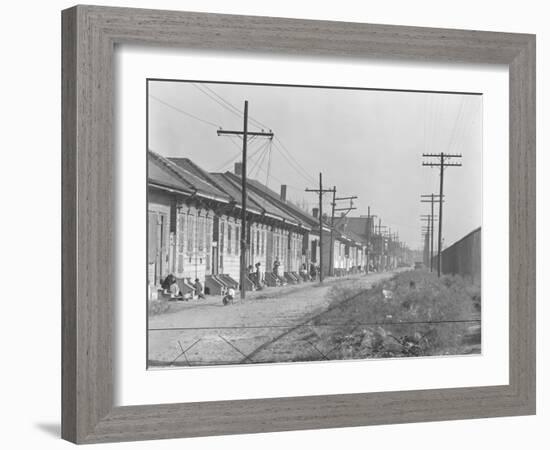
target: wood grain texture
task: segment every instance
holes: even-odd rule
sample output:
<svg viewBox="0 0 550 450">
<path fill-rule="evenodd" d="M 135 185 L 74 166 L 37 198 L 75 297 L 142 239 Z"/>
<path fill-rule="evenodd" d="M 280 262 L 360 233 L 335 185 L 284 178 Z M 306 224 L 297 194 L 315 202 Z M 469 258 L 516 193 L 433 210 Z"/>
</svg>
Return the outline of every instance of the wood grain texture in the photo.
<svg viewBox="0 0 550 450">
<path fill-rule="evenodd" d="M 62 12 L 62 76 L 63 128 L 62 148 L 63 260 L 62 303 L 63 401 L 62 436 L 71 442 L 85 443 L 246 433 L 529 414 L 535 413 L 535 39 L 533 35 L 380 25 L 85 6 L 78 6 Z M 114 285 L 113 222 L 115 202 L 113 164 L 116 156 L 113 144 L 113 46 L 120 43 L 146 44 L 204 50 L 219 50 L 294 55 L 298 57 L 325 56 L 340 58 L 378 58 L 500 64 L 509 65 L 510 78 L 510 384 L 503 386 L 301 397 L 178 404 L 113 407 L 113 343 Z"/>
</svg>

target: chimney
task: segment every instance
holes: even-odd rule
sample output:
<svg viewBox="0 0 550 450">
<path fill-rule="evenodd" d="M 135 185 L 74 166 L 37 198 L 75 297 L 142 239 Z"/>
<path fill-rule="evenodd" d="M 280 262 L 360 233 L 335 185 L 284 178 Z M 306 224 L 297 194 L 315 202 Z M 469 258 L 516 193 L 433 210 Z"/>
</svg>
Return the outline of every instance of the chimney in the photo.
<svg viewBox="0 0 550 450">
<path fill-rule="evenodd" d="M 319 209 L 315 207 L 315 208 L 312 209 L 312 211 L 313 217 L 318 218 L 319 210 Z"/>
<path fill-rule="evenodd" d="M 234 171 L 235 175 L 242 176 L 242 162 L 235 162 L 234 167 Z"/>
<path fill-rule="evenodd" d="M 285 202 L 286 202 L 287 189 L 287 185 L 283 184 L 281 185 L 280 194 L 280 199 Z"/>
</svg>

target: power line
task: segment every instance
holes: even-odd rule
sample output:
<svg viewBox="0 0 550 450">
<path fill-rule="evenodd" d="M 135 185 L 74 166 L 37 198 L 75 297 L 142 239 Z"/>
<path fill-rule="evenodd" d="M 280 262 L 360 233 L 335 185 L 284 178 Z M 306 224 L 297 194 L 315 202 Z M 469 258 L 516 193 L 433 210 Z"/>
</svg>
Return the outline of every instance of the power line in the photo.
<svg viewBox="0 0 550 450">
<path fill-rule="evenodd" d="M 250 170 L 250 178 L 252 178 L 252 174 L 254 170 L 256 170 L 261 160 L 262 162 L 264 158 L 266 153 L 266 148 L 267 148 L 270 141 L 265 141 L 258 150 L 261 150 L 261 152 Z M 248 158 L 251 162 L 252 156 Z"/>
<path fill-rule="evenodd" d="M 450 152 L 453 143 L 455 139 L 456 133 L 464 107 L 465 101 L 464 97 L 462 97 L 460 105 L 459 110 L 455 119 L 455 120 L 451 136 L 448 147 L 447 146 L 447 151 Z"/>
<path fill-rule="evenodd" d="M 235 108 L 236 107 L 230 108 L 228 107 L 210 94 L 209 92 L 204 89 L 204 86 L 199 86 L 198 84 L 192 83 L 192 87 L 193 86 L 198 90 L 223 108 L 240 118 L 242 118 L 242 113 Z"/>
<path fill-rule="evenodd" d="M 239 152 L 234 155 L 229 159 L 224 162 L 220 167 L 213 171 L 217 172 L 225 168 L 232 163 L 237 160 L 242 153 L 242 150 L 239 146 Z M 259 147 L 255 149 L 249 157 L 249 159 L 253 158 L 265 145 L 265 143 L 264 143 L 259 146 Z"/>
<path fill-rule="evenodd" d="M 265 151 L 263 153 L 262 158 L 254 176 L 257 178 L 259 177 L 260 171 L 269 155 L 271 150 L 271 144 L 272 140 L 268 141 Z"/>
<path fill-rule="evenodd" d="M 274 143 L 275 148 L 279 150 L 280 155 L 286 160 L 290 167 L 294 169 L 297 174 L 309 183 L 314 180 L 312 176 L 307 173 L 304 169 L 300 169 L 301 166 L 296 162 L 293 162 L 294 158 L 292 158 L 288 152 L 288 150 L 284 151 L 282 146 L 280 145 L 280 141 Z"/>
<path fill-rule="evenodd" d="M 315 180 L 312 176 L 296 159 L 293 155 L 284 144 L 278 136 L 275 136 L 275 139 L 279 145 L 288 155 L 294 162 L 302 171 L 304 175 L 310 179 L 310 180 L 315 181 Z"/>
<path fill-rule="evenodd" d="M 268 161 L 266 175 L 266 186 L 268 187 L 269 180 L 271 167 L 272 149 L 272 141 L 270 141 L 269 150 Z"/>
<path fill-rule="evenodd" d="M 296 186 L 292 185 L 290 185 L 284 181 L 278 178 L 271 173 L 269 173 L 269 177 L 273 179 L 281 184 L 283 184 L 287 185 L 288 188 L 291 188 L 297 191 L 303 192 L 303 188 L 300 188 Z M 267 174 L 266 170 L 262 167 L 259 167 L 259 170 L 264 173 Z M 266 186 L 268 186 L 267 184 L 266 182 Z"/>
<path fill-rule="evenodd" d="M 217 97 L 231 108 L 239 112 L 238 108 L 224 98 L 213 89 L 205 84 L 202 86 Z M 272 128 L 270 127 L 269 127 L 250 115 L 248 117 L 249 121 L 255 122 L 259 128 L 270 129 Z M 242 114 L 241 112 L 241 116 L 242 118 Z"/>
<path fill-rule="evenodd" d="M 208 93 L 203 91 L 199 88 L 198 84 L 192 84 L 196 87 L 211 98 L 213 100 L 229 111 L 241 118 L 243 117 L 243 113 L 234 105 L 228 101 L 219 94 L 214 90 L 205 84 L 200 84 L 200 87 L 208 91 Z M 256 127 L 260 128 L 271 129 L 270 128 L 249 115 L 248 120 L 256 123 Z M 216 97 L 215 99 L 210 95 L 207 94 L 210 93 Z"/>
<path fill-rule="evenodd" d="M 220 128 L 220 126 L 219 125 L 209 121 L 201 118 L 195 115 L 181 109 L 155 96 L 151 94 L 149 94 L 149 96 L 157 101 L 162 104 L 178 112 L 194 119 L 201 122 L 212 126 L 216 128 Z"/>
</svg>

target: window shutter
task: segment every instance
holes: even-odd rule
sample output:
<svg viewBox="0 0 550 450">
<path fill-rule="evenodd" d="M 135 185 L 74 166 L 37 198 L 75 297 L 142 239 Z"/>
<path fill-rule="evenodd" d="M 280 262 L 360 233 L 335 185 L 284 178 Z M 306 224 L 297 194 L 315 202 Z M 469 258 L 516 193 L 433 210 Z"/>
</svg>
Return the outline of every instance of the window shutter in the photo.
<svg viewBox="0 0 550 450">
<path fill-rule="evenodd" d="M 185 248 L 186 214 L 178 212 L 177 216 L 176 233 L 176 270 L 177 274 L 181 277 L 184 271 L 184 257 Z"/>
</svg>

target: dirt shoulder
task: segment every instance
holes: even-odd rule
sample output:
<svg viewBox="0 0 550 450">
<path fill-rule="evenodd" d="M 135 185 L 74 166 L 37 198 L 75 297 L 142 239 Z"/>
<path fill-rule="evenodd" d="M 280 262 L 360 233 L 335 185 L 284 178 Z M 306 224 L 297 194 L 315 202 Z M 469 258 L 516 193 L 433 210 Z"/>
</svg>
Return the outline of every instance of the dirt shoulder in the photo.
<svg viewBox="0 0 550 450">
<path fill-rule="evenodd" d="M 229 364 L 243 362 L 258 362 L 251 356 L 257 348 L 276 341 L 278 336 L 287 334 L 289 330 L 328 309 L 332 301 L 326 294 L 333 286 L 353 284 L 367 290 L 372 284 L 391 277 L 392 273 L 373 274 L 365 275 L 327 281 L 322 285 L 310 283 L 276 289 L 259 291 L 247 296 L 247 300 L 223 307 L 219 298 L 212 298 L 179 304 L 167 313 L 149 317 L 149 358 L 153 365 Z M 289 348 L 289 355 L 284 352 L 283 361 L 292 353 Z M 276 359 L 281 355 L 273 355 Z"/>
</svg>

